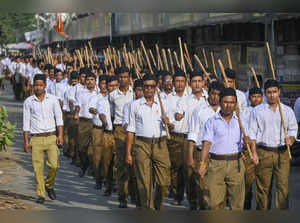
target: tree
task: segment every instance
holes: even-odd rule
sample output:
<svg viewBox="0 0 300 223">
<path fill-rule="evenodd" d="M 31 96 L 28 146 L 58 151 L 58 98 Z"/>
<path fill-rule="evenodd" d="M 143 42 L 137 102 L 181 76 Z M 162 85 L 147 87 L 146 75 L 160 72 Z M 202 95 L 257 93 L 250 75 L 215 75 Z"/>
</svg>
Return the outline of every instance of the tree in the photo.
<svg viewBox="0 0 300 223">
<path fill-rule="evenodd" d="M 27 32 L 35 30 L 34 29 L 33 24 L 35 24 L 35 16 L 34 14 L 20 13 L 0 13 L 0 31 L 1 29 L 0 36 L 0 45 L 2 45 L 16 42 L 16 33 L 17 29 L 22 29 L 23 32 Z"/>
</svg>

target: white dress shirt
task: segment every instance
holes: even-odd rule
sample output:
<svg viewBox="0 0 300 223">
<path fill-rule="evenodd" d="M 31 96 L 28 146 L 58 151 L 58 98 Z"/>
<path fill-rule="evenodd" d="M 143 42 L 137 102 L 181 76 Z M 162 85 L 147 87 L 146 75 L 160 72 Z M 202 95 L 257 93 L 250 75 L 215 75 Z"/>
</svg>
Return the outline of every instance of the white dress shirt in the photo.
<svg viewBox="0 0 300 223">
<path fill-rule="evenodd" d="M 122 124 L 123 116 L 123 109 L 126 104 L 134 99 L 134 93 L 132 88 L 130 86 L 129 88 L 125 95 L 119 88 L 110 93 L 108 99 L 111 105 L 111 111 L 113 115 L 114 119 L 114 123 L 113 124 L 117 125 Z"/>
<path fill-rule="evenodd" d="M 97 91 L 95 90 L 92 91 L 92 92 L 87 89 L 85 89 L 77 93 L 76 98 L 75 106 L 79 106 L 80 108 L 79 117 L 91 119 L 93 118 L 93 116 L 89 111 L 89 101 L 92 97 L 93 96 L 97 95 Z"/>
<path fill-rule="evenodd" d="M 246 97 L 245 93 L 241 91 L 236 89 L 237 100 L 239 105 L 240 111 L 242 111 L 242 110 L 247 108 L 248 106 L 247 98 Z"/>
<path fill-rule="evenodd" d="M 206 101 L 205 97 L 201 96 L 199 100 L 194 94 L 191 94 L 191 95 L 183 97 L 178 100 L 175 112 L 183 115 L 185 116 L 180 120 L 183 120 L 182 127 L 182 133 L 187 134 L 188 132 L 188 127 L 192 114 L 192 113 L 197 106 L 204 103 L 205 105 Z"/>
<path fill-rule="evenodd" d="M 62 81 L 58 83 L 57 81 L 56 83 L 56 80 L 51 83 L 53 84 L 50 84 L 47 90 L 47 92 L 51 94 L 56 96 L 59 100 L 63 101 L 65 92 L 66 90 L 66 86 Z"/>
<path fill-rule="evenodd" d="M 99 102 L 103 97 L 104 96 L 100 93 L 101 94 L 93 95 L 90 99 L 88 105 L 89 109 L 92 108 L 98 109 L 97 108 L 97 106 Z M 96 115 L 92 114 L 93 118 L 92 119 L 93 124 L 99 127 L 103 126 L 102 125 L 102 123 L 99 117 L 99 116 L 98 112 Z"/>
<path fill-rule="evenodd" d="M 63 106 L 63 110 L 69 112 L 70 112 L 69 100 L 70 96 L 70 92 L 73 87 L 72 85 L 66 85 L 66 89 L 64 95 Z"/>
<path fill-rule="evenodd" d="M 169 119 L 170 123 L 174 125 L 174 127 L 172 130 L 172 132 L 179 133 L 184 133 L 184 119 L 179 120 L 181 121 L 176 121 L 175 119 L 175 115 L 176 111 L 177 103 L 179 100 L 179 99 L 189 95 L 186 93 L 184 93 L 182 97 L 180 97 L 175 93 L 177 92 L 172 92 L 171 95 L 170 93 L 166 99 L 166 101 L 168 105 L 168 113 L 167 115 Z"/>
<path fill-rule="evenodd" d="M 79 83 L 75 85 L 70 92 L 70 96 L 69 100 L 77 101 L 76 100 L 77 94 L 83 90 L 86 89 L 86 86 L 85 86 L 80 83 Z"/>
<path fill-rule="evenodd" d="M 33 68 L 30 63 L 27 63 L 26 66 L 26 77 L 30 79 L 31 79 L 32 74 L 33 72 Z"/>
<path fill-rule="evenodd" d="M 158 98 L 155 96 L 154 101 L 151 107 L 147 104 L 146 100 L 143 96 L 141 99 L 136 100 L 132 103 L 130 107 L 129 124 L 126 131 L 130 132 L 135 133 L 136 136 L 139 136 L 151 138 L 156 138 L 166 136 L 166 132 L 165 127 L 162 121 L 161 116 L 162 116 L 161 109 Z M 162 99 L 162 101 L 166 114 L 168 111 L 166 101 Z"/>
<path fill-rule="evenodd" d="M 220 111 L 220 107 L 218 107 L 217 111 L 214 110 L 208 102 L 207 101 L 207 105 L 200 105 L 195 108 L 192 114 L 191 120 L 190 120 L 188 136 L 188 140 L 194 141 L 196 146 L 201 149 L 202 147 L 202 137 L 205 124 L 207 120 L 215 115 Z"/>
<path fill-rule="evenodd" d="M 104 114 L 106 118 L 107 123 L 106 130 L 111 131 L 113 130 L 112 120 L 111 119 L 111 115 L 110 104 L 108 100 L 108 96 L 104 96 L 106 97 L 101 98 L 98 103 L 97 105 L 97 109 L 99 114 Z"/>
<path fill-rule="evenodd" d="M 276 147 L 285 145 L 283 128 L 280 114 L 278 106 L 276 108 L 276 112 L 273 111 L 268 103 L 266 103 L 255 107 L 251 115 L 250 119 L 249 136 L 252 140 L 256 140 L 256 143 L 269 147 Z M 294 136 L 296 139 L 298 128 L 297 120 L 293 111 L 290 107 L 285 105 L 281 103 L 282 110 L 284 118 L 288 136 Z"/>
<path fill-rule="evenodd" d="M 123 114 L 122 125 L 123 127 L 127 124 L 129 123 L 129 117 L 130 111 L 130 107 L 134 100 L 131 101 L 124 106 L 123 110 Z"/>
<path fill-rule="evenodd" d="M 32 134 L 51 132 L 56 131 L 56 126 L 63 126 L 62 110 L 61 109 L 58 101 L 56 97 L 50 94 L 46 94 L 44 98 L 41 102 L 34 94 L 26 99 L 23 106 L 23 131 L 28 131 Z"/>
</svg>

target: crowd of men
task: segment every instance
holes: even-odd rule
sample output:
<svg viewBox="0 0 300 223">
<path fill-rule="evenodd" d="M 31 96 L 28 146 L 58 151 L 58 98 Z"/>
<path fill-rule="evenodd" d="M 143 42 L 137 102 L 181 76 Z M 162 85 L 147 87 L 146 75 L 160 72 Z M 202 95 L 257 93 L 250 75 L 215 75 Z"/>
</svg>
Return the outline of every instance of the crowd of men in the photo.
<svg viewBox="0 0 300 223">
<path fill-rule="evenodd" d="M 70 164 L 79 167 L 79 178 L 89 174 L 95 178 L 95 189 L 99 190 L 104 189 L 103 196 L 109 196 L 113 193 L 118 192 L 119 208 L 127 208 L 128 199 L 139 209 L 161 209 L 166 196 L 173 199 L 175 205 L 181 205 L 186 196 L 190 210 L 215 210 L 224 209 L 239 210 L 255 208 L 251 204 L 254 192 L 256 200 L 256 208 L 260 210 L 270 209 L 272 201 L 272 182 L 275 175 L 276 209 L 289 209 L 288 180 L 290 168 L 289 152 L 286 146 L 292 146 L 297 136 L 298 125 L 293 109 L 281 103 L 285 126 L 283 124 L 278 105 L 281 87 L 276 80 L 268 80 L 264 83 L 261 76 L 257 75 L 261 88 L 257 88 L 253 78 L 251 88 L 245 93 L 237 89 L 235 70 L 225 68 L 226 79 L 214 74 L 207 68 L 206 73 L 196 67 L 186 72 L 176 66 L 173 72 L 153 69 L 153 75 L 145 66 L 138 75 L 124 64 L 118 67 L 106 66 L 102 63 L 76 68 L 72 57 L 65 57 L 55 60 L 55 64 L 47 64 L 42 60 L 28 57 L 1 58 L 1 72 L 11 79 L 16 100 L 24 100 L 24 151 L 29 152 L 32 148 L 32 160 L 36 179 L 37 203 L 44 203 L 47 192 L 50 199 L 56 199 L 54 187 L 58 166 L 59 147 L 62 147 L 63 154 L 71 159 Z M 44 182 L 44 152 L 47 153 L 48 176 Z M 286 127 L 287 137 L 283 134 Z"/>
</svg>

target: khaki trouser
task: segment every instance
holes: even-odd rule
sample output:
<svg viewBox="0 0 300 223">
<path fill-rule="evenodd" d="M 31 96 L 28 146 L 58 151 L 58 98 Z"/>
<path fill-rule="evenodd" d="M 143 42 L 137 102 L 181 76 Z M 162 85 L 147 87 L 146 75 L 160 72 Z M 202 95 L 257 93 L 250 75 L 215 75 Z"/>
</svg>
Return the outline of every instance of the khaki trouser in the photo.
<svg viewBox="0 0 300 223">
<path fill-rule="evenodd" d="M 170 190 L 172 190 L 175 194 L 176 195 L 175 200 L 180 201 L 182 201 L 184 197 L 185 182 L 184 177 L 183 167 L 184 161 L 182 157 L 182 152 L 184 148 L 186 141 L 187 140 L 183 137 L 172 135 L 170 140 L 167 140 L 167 144 L 169 152 L 171 165 L 171 181 Z"/>
<path fill-rule="evenodd" d="M 244 209 L 251 209 L 251 203 L 253 195 L 252 194 L 252 186 L 256 178 L 255 172 L 255 168 L 256 168 L 254 163 L 251 159 L 248 151 L 244 151 L 243 153 L 244 155 L 245 173 L 245 200 Z"/>
<path fill-rule="evenodd" d="M 112 189 L 113 181 L 113 172 L 110 171 L 110 170 L 113 165 L 113 159 L 115 151 L 115 143 L 114 136 L 113 134 L 108 132 L 104 132 L 103 139 L 103 145 L 102 162 L 102 166 L 101 170 L 102 174 L 103 175 L 107 185 L 108 189 L 110 190 Z"/>
<path fill-rule="evenodd" d="M 205 175 L 202 179 L 198 173 L 198 171 L 200 164 L 200 156 L 201 152 L 202 151 L 198 150 L 195 146 L 193 156 L 195 164 L 195 166 L 193 169 L 193 171 L 190 183 L 191 189 L 191 191 L 194 193 L 191 195 L 196 196 L 192 198 L 192 200 L 195 206 L 193 207 L 199 207 L 201 211 L 207 209 L 208 205 L 208 203 L 204 195 L 205 194 L 206 184 L 206 177 Z M 208 165 L 208 160 L 207 158 L 206 165 L 207 167 Z"/>
<path fill-rule="evenodd" d="M 67 113 L 65 112 L 64 111 L 63 116 L 64 125 L 63 134 L 64 140 L 63 153 L 69 155 L 70 155 L 69 152 L 69 141 L 68 132 L 70 119 Z"/>
<path fill-rule="evenodd" d="M 207 190 L 205 194 L 205 198 L 208 202 L 208 209 L 213 210 L 217 210 L 224 209 L 224 203 L 227 195 L 232 209 L 233 210 L 243 210 L 245 194 L 245 178 L 244 176 L 245 172 L 245 168 L 244 163 L 241 158 L 238 160 L 218 160 L 210 159 L 209 162 L 206 179 L 207 185 Z"/>
<path fill-rule="evenodd" d="M 69 120 L 68 125 L 68 141 L 69 143 L 68 148 L 68 152 L 71 156 L 73 158 L 77 158 L 75 159 L 79 160 L 78 141 L 78 129 L 79 121 L 75 120 L 74 119 L 72 114 L 68 113 L 67 116 Z"/>
<path fill-rule="evenodd" d="M 267 210 L 268 208 L 269 193 L 271 193 L 270 188 L 273 173 L 276 177 L 276 208 L 281 209 L 288 209 L 289 205 L 288 192 L 288 182 L 290 167 L 290 161 L 289 156 L 287 151 L 280 153 L 269 151 L 264 150 L 258 147 L 257 149 L 257 153 L 260 161 L 256 168 L 256 183 L 257 185 L 256 194 L 257 210 Z"/>
<path fill-rule="evenodd" d="M 79 121 L 78 132 L 78 143 L 79 155 L 83 171 L 84 170 L 86 170 L 90 165 L 92 168 L 93 164 L 93 155 L 92 136 L 93 124 L 91 120 L 81 120 Z"/>
<path fill-rule="evenodd" d="M 160 142 L 155 144 L 150 144 L 136 138 L 134 147 L 132 153 L 134 159 L 138 190 L 141 208 L 142 209 L 160 209 L 164 200 L 168 189 L 170 184 L 170 165 L 169 153 L 167 148 L 166 139 Z M 153 190 L 154 184 L 156 184 L 155 200 Z"/>
<path fill-rule="evenodd" d="M 93 127 L 92 132 L 92 137 L 93 155 L 93 166 L 95 177 L 96 182 L 100 182 L 102 179 L 100 164 L 102 159 L 102 156 L 104 148 L 103 133 L 103 129 Z"/>
<path fill-rule="evenodd" d="M 135 187 L 132 183 L 136 180 L 132 179 L 135 175 L 133 170 L 129 166 L 126 162 L 126 142 L 127 134 L 125 130 L 120 126 L 115 126 L 114 136 L 115 138 L 116 154 L 116 158 L 117 164 L 116 162 L 117 170 L 117 180 L 119 195 L 119 201 L 127 201 L 128 199 L 128 194 L 129 192 L 133 200 L 134 198 L 135 200 Z"/>
<path fill-rule="evenodd" d="M 57 137 L 54 135 L 50 136 L 44 137 L 32 137 L 30 143 L 32 147 L 32 161 L 35 175 L 36 183 L 36 191 L 38 196 L 45 198 L 46 194 L 45 187 L 49 188 L 53 188 L 58 170 L 59 164 L 59 151 L 57 145 Z M 44 155 L 45 151 L 47 154 L 47 159 L 46 163 L 48 167 L 48 172 L 45 184 L 44 177 Z"/>
</svg>

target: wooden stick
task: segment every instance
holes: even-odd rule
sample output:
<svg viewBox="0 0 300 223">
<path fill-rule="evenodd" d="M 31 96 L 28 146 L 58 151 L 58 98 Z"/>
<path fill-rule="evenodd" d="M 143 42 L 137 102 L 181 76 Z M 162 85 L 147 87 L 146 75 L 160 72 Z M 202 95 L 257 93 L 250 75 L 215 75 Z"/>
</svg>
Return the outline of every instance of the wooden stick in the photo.
<svg viewBox="0 0 300 223">
<path fill-rule="evenodd" d="M 150 54 L 152 60 L 155 67 L 157 68 L 157 65 L 152 52 L 150 48 L 149 50 Z"/>
<path fill-rule="evenodd" d="M 184 54 L 184 56 L 191 70 L 192 72 L 193 70 L 193 68 L 191 63 L 186 54 Z"/>
<path fill-rule="evenodd" d="M 266 44 L 268 55 L 270 65 L 273 77 L 273 80 L 276 80 L 275 71 L 274 72 L 274 67 L 273 63 L 270 49 L 269 44 L 267 41 Z"/>
<path fill-rule="evenodd" d="M 155 44 L 157 57 L 158 59 L 158 66 L 161 71 L 163 68 L 162 59 L 161 58 L 160 51 L 158 45 L 159 44 Z"/>
<path fill-rule="evenodd" d="M 194 56 L 196 60 L 200 66 L 205 75 L 208 77 L 209 81 L 211 81 L 210 77 L 207 72 L 205 68 L 197 55 L 195 54 Z"/>
<path fill-rule="evenodd" d="M 121 67 L 122 66 L 121 59 L 120 51 L 118 49 L 118 57 L 119 67 Z"/>
<path fill-rule="evenodd" d="M 184 72 L 186 75 L 186 69 L 184 59 L 183 51 L 182 46 L 181 37 L 178 37 L 179 44 L 181 57 L 181 64 Z"/>
<path fill-rule="evenodd" d="M 166 53 L 165 49 L 162 49 L 162 52 L 165 66 L 166 70 L 169 71 L 168 61 L 167 60 Z"/>
<path fill-rule="evenodd" d="M 251 70 L 253 74 L 257 87 L 260 88 L 260 85 L 258 81 L 256 73 L 253 67 L 250 67 Z"/>
<path fill-rule="evenodd" d="M 184 42 L 185 54 L 186 52 L 187 62 L 191 65 L 192 65 L 192 64 L 191 60 L 187 46 L 186 42 L 185 44 Z M 190 66 L 191 70 L 193 71 L 193 70 L 192 66 Z"/>
<path fill-rule="evenodd" d="M 178 58 L 176 51 L 173 51 L 175 58 L 176 64 L 177 62 L 177 67 L 181 67 L 180 66 Z"/>
<path fill-rule="evenodd" d="M 228 87 L 228 81 L 225 71 L 224 67 L 221 60 L 219 58 L 218 61 L 221 71 L 223 77 L 225 82 L 225 87 Z"/>
<path fill-rule="evenodd" d="M 171 66 L 172 73 L 174 76 L 175 71 L 174 70 L 174 65 L 171 52 L 170 48 L 168 48 L 168 53 L 169 59 Z"/>
<path fill-rule="evenodd" d="M 230 53 L 230 51 L 227 47 L 226 52 L 228 61 L 228 65 L 231 70 L 232 68 L 232 63 Z"/>
<path fill-rule="evenodd" d="M 210 53 L 212 62 L 214 75 L 217 76 L 216 68 L 215 64 L 214 55 L 212 51 Z"/>
<path fill-rule="evenodd" d="M 208 67 L 208 63 L 205 50 L 206 49 L 202 48 L 202 53 L 204 58 L 206 69 Z"/>
<path fill-rule="evenodd" d="M 288 138 L 287 131 L 284 118 L 282 110 L 281 101 L 280 103 L 280 98 L 279 98 L 277 103 L 279 108 L 281 118 L 282 122 L 283 130 L 284 130 L 284 134 L 285 138 Z M 276 77 L 273 64 L 272 59 L 271 53 L 270 49 L 269 44 L 267 41 L 266 44 L 269 60 L 270 64 L 273 77 L 274 80 L 276 80 Z M 286 145 L 287 147 L 288 152 L 290 160 L 291 159 L 292 159 L 291 153 L 290 150 L 290 145 Z"/>
<path fill-rule="evenodd" d="M 113 48 L 114 62 L 114 70 L 117 66 L 117 56 L 115 48 Z"/>
<path fill-rule="evenodd" d="M 150 62 L 147 52 L 144 45 L 143 41 L 141 39 L 140 43 L 143 49 L 147 62 L 149 69 L 151 73 L 152 75 L 153 73 L 153 72 Z"/>
</svg>

